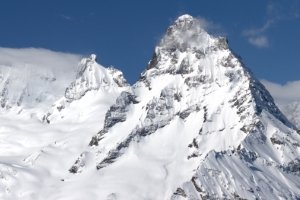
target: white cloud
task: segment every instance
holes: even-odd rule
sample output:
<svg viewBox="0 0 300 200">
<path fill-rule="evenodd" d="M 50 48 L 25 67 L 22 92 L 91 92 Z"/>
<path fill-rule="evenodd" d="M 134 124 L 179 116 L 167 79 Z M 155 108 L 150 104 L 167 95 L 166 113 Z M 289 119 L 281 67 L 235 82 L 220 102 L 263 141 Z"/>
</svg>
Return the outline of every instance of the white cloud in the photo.
<svg viewBox="0 0 300 200">
<path fill-rule="evenodd" d="M 265 36 L 252 36 L 254 37 L 249 37 L 248 39 L 249 43 L 259 48 L 265 48 L 269 46 L 269 42 L 267 37 Z"/>
<path fill-rule="evenodd" d="M 280 84 L 272 82 L 265 80 L 260 81 L 262 82 L 274 98 L 278 103 L 287 104 L 296 101 L 300 101 L 300 80 L 298 81 L 287 82 L 286 84 Z"/>
<path fill-rule="evenodd" d="M 205 30 L 211 34 L 217 35 L 220 36 L 225 36 L 226 34 L 222 28 L 221 25 L 218 24 L 212 21 L 202 17 L 198 16 L 196 18 L 201 27 Z"/>
<path fill-rule="evenodd" d="M 209 20 L 199 16 L 196 17 L 196 18 L 200 24 L 204 29 L 209 31 L 210 30 L 220 29 L 220 25 L 216 24 L 213 22 Z"/>
<path fill-rule="evenodd" d="M 265 34 L 265 33 L 275 22 L 276 21 L 272 19 L 268 19 L 262 27 L 256 28 L 247 29 L 242 32 L 243 36 L 245 36 L 250 44 L 251 44 L 256 47 L 261 48 L 265 48 L 269 46 L 269 42 L 268 38 Z"/>
<path fill-rule="evenodd" d="M 273 14 L 276 7 L 271 1 L 267 6 L 266 11 L 267 16 L 268 14 L 268 18 L 265 22 L 261 27 L 251 28 L 247 29 L 242 31 L 242 35 L 247 38 L 248 42 L 252 45 L 259 48 L 265 48 L 269 46 L 269 41 L 267 36 L 266 35 L 267 30 L 273 26 L 278 20 Z"/>
<path fill-rule="evenodd" d="M 280 84 L 264 80 L 260 81 L 262 82 L 273 97 L 276 103 L 285 116 L 300 130 L 300 80 L 296 81 L 288 82 L 285 84 Z"/>
<path fill-rule="evenodd" d="M 59 16 L 65 20 L 70 21 L 74 19 L 72 17 L 67 15 L 62 14 Z"/>
<path fill-rule="evenodd" d="M 256 36 L 262 34 L 268 30 L 275 22 L 273 19 L 270 19 L 266 21 L 265 24 L 262 24 L 264 25 L 258 28 L 252 28 L 244 30 L 242 33 L 244 36 Z"/>
<path fill-rule="evenodd" d="M 5 82 L 9 76 L 9 86 L 8 98 L 13 101 L 22 93 L 25 87 L 28 94 L 26 98 L 30 99 L 42 98 L 40 95 L 43 94 L 43 98 L 48 100 L 52 103 L 54 102 L 49 100 L 64 96 L 63 95 L 66 87 L 75 79 L 79 62 L 82 56 L 68 53 L 56 52 L 50 50 L 34 48 L 24 48 L 20 49 L 6 48 L 0 48 L 0 88 L 5 85 Z M 27 101 L 29 106 L 31 101 Z"/>
<path fill-rule="evenodd" d="M 289 2 L 289 4 L 282 4 L 278 2 L 276 3 L 272 1 L 271 1 L 267 4 L 266 11 L 266 20 L 261 27 L 251 28 L 242 31 L 242 35 L 247 38 L 248 42 L 253 45 L 259 48 L 265 47 L 263 48 L 265 48 L 269 46 L 269 44 L 268 37 L 266 36 L 269 29 L 276 24 L 281 21 L 291 20 L 296 19 L 300 17 L 299 12 L 297 8 L 297 3 L 293 2 Z"/>
<path fill-rule="evenodd" d="M 26 68 L 34 71 L 50 71 L 54 73 L 59 76 L 64 74 L 64 72 L 69 72 L 73 70 L 71 69 L 76 69 L 79 62 L 82 56 L 80 55 L 68 53 L 58 52 L 40 48 L 6 48 L 0 47 L 0 66 L 4 66 L 8 67 L 12 69 L 17 69 L 21 70 Z"/>
</svg>

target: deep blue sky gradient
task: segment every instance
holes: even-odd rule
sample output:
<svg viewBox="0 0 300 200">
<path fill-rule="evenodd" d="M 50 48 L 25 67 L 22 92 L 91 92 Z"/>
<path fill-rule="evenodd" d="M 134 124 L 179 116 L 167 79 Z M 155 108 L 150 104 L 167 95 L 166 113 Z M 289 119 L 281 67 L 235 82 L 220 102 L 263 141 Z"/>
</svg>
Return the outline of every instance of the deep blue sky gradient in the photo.
<svg viewBox="0 0 300 200">
<path fill-rule="evenodd" d="M 152 55 L 154 47 L 162 36 L 169 25 L 180 15 L 186 13 L 204 18 L 212 23 L 214 28 L 210 30 L 215 34 L 225 35 L 229 39 L 230 47 L 243 58 L 244 62 L 254 73 L 256 77 L 280 83 L 300 79 L 300 0 L 279 0 L 275 1 L 255 0 L 247 1 L 233 0 L 229 1 L 213 0 L 208 1 L 196 0 L 153 0 L 149 1 L 135 0 L 112 0 L 108 1 L 100 0 L 78 0 L 74 1 L 60 0 L 25 0 L 2 0 L 0 4 L 0 46 L 16 48 L 29 47 L 37 47 L 66 52 L 77 53 L 85 55 L 96 52 L 98 62 L 105 66 L 112 65 L 122 70 L 126 78 L 132 83 L 138 78 L 139 74 L 143 71 Z M 251 45 L 248 40 L 249 36 L 242 34 L 247 30 L 252 29 L 259 30 L 269 21 L 273 21 L 270 26 L 258 34 L 267 38 L 269 42 L 268 47 L 262 48 Z"/>
</svg>

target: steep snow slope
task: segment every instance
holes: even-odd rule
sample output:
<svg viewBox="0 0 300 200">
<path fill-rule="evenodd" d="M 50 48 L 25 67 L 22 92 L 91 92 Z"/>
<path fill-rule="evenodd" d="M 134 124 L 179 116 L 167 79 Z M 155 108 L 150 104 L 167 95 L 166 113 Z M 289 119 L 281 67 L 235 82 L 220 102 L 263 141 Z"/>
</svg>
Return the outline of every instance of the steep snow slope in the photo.
<svg viewBox="0 0 300 200">
<path fill-rule="evenodd" d="M 11 126 L 14 117 L 1 116 L 4 121 L 2 146 L 9 147 L 1 150 L 1 198 L 6 199 L 130 199 L 252 199 L 300 199 L 299 159 L 300 155 L 300 136 L 292 125 L 274 104 L 273 99 L 260 82 L 256 80 L 229 48 L 226 39 L 209 35 L 201 26 L 199 21 L 188 15 L 182 15 L 171 25 L 157 47 L 147 68 L 134 86 L 128 87 L 120 72 L 103 68 L 95 63 L 95 55 L 81 61 L 76 79 L 66 90 L 64 97 L 58 100 L 44 116 L 45 124 L 20 119 L 17 126 Z"/>
<path fill-rule="evenodd" d="M 275 105 L 272 98 L 261 83 L 254 78 L 230 50 L 225 39 L 211 36 L 204 31 L 197 20 L 187 15 L 178 18 L 168 31 L 156 49 L 146 71 L 142 73 L 140 80 L 134 85 L 132 93 L 121 93 L 114 105 L 107 112 L 102 130 L 92 138 L 90 145 L 78 158 L 70 170 L 80 180 L 98 180 L 95 192 L 100 199 L 235 199 L 298 199 L 300 194 L 299 161 L 299 136 L 292 125 L 282 114 Z M 82 191 L 89 191 L 89 188 L 81 187 Z M 87 162 L 87 157 L 93 157 L 92 161 Z"/>
</svg>

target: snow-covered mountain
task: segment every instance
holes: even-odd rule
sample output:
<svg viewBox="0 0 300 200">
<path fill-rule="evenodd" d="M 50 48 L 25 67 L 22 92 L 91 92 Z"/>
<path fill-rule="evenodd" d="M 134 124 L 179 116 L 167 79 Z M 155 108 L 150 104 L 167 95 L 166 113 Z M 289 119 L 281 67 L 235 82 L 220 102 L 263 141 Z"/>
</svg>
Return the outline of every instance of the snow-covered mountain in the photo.
<svg viewBox="0 0 300 200">
<path fill-rule="evenodd" d="M 300 199 L 300 136 L 293 124 L 289 122 L 276 106 L 270 94 L 260 82 L 252 75 L 239 58 L 231 51 L 225 38 L 209 35 L 202 27 L 200 21 L 188 15 L 182 15 L 172 24 L 156 48 L 147 68 L 133 86 L 128 86 L 120 71 L 113 69 L 106 69 L 96 63 L 94 55 L 81 61 L 75 80 L 66 88 L 64 96 L 57 100 L 44 116 L 44 123 L 21 120 L 18 127 L 11 126 L 12 118 L 0 116 L 4 124 L 3 137 L 17 130 L 23 130 L 1 143 L 10 149 L 0 149 L 0 170 L 2 177 L 0 181 L 1 197 L 7 199 L 168 199 Z M 33 141 L 20 143 L 20 138 Z"/>
</svg>

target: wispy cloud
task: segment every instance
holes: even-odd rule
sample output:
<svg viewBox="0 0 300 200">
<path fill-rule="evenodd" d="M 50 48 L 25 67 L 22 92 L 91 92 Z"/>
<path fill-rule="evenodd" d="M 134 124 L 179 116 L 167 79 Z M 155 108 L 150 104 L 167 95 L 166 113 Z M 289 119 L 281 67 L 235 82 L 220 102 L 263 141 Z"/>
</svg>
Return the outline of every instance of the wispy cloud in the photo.
<svg viewBox="0 0 300 200">
<path fill-rule="evenodd" d="M 61 13 L 60 17 L 65 20 L 70 21 L 74 20 L 73 19 L 71 16 L 62 14 Z"/>
<path fill-rule="evenodd" d="M 221 35 L 226 35 L 226 34 L 223 29 L 222 26 L 210 20 L 200 16 L 197 16 L 196 18 L 203 29 L 204 29 L 208 32 L 212 34 Z"/>
<path fill-rule="evenodd" d="M 30 75 L 34 74 L 38 74 L 40 76 L 44 75 L 56 77 L 57 81 L 57 88 L 61 88 L 62 83 L 69 84 L 75 77 L 78 63 L 82 57 L 81 55 L 59 52 L 38 48 L 19 48 L 21 49 L 13 48 L 4 48 L 0 47 L 0 71 L 6 69 L 7 69 L 15 73 L 19 73 L 23 74 L 21 77 L 30 79 L 32 77 L 25 77 L 30 71 Z"/>
<path fill-rule="evenodd" d="M 277 3 L 277 4 L 272 1 L 270 1 L 267 6 L 266 9 L 266 15 L 267 19 L 263 24 L 262 26 L 253 28 L 245 29 L 247 30 L 242 31 L 242 35 L 247 38 L 248 42 L 253 45 L 259 48 L 264 48 L 269 47 L 269 40 L 267 34 L 267 33 L 269 29 L 280 21 L 289 20 L 295 19 L 300 17 L 297 4 L 292 3 L 290 8 L 289 6 L 283 5 Z"/>
<path fill-rule="evenodd" d="M 11 89 L 8 89 L 8 97 L 9 101 L 16 102 L 16 99 L 19 99 L 19 94 L 23 93 L 25 87 L 27 95 L 23 98 L 27 99 L 26 104 L 27 106 L 31 106 L 39 99 L 43 99 L 43 101 L 49 103 L 47 106 L 52 104 L 54 100 L 56 100 L 64 95 L 65 89 L 73 80 L 75 80 L 78 63 L 82 56 L 79 55 L 52 51 L 47 49 L 31 48 L 14 49 L 12 48 L 0 48 L 0 81 L 6 81 L 6 77 L 9 76 L 11 81 L 8 86 Z M 41 80 L 49 80 L 45 81 L 41 82 Z M 41 85 L 42 83 L 46 85 Z"/>
<path fill-rule="evenodd" d="M 56 14 L 57 18 L 58 16 L 59 18 L 69 22 L 84 22 L 88 20 L 93 19 L 96 15 L 96 13 L 92 11 L 90 12 L 79 15 L 71 15 L 63 13 L 61 14 Z"/>
<path fill-rule="evenodd" d="M 259 48 L 265 48 L 269 46 L 269 42 L 267 37 L 265 36 L 256 36 L 252 37 L 249 37 L 248 39 L 249 43 Z"/>
<path fill-rule="evenodd" d="M 300 101 L 300 93 L 297 91 L 300 91 L 300 80 L 298 81 L 287 82 L 286 84 L 280 84 L 272 82 L 265 80 L 263 80 L 261 81 L 270 92 L 277 102 L 287 104 L 285 103 L 290 103 L 296 101 Z"/>
<path fill-rule="evenodd" d="M 272 20 L 268 20 L 263 26 L 259 28 L 255 28 L 244 30 L 242 34 L 247 38 L 248 42 L 254 46 L 255 46 L 259 48 L 264 48 L 269 47 L 269 40 L 265 32 L 272 26 L 270 25 L 274 22 Z"/>
<path fill-rule="evenodd" d="M 300 103 L 299 105 L 300 99 L 300 93 L 297 91 L 300 91 L 300 80 L 296 81 L 288 82 L 285 84 L 280 84 L 264 80 L 260 81 L 262 82 L 271 94 L 273 97 L 277 105 L 280 109 L 292 123 L 294 123 L 299 130 L 300 128 Z"/>
<path fill-rule="evenodd" d="M 244 36 L 256 36 L 262 34 L 264 34 L 275 22 L 275 20 L 273 19 L 268 19 L 263 26 L 256 28 L 252 28 L 244 30 L 242 33 Z"/>
</svg>

